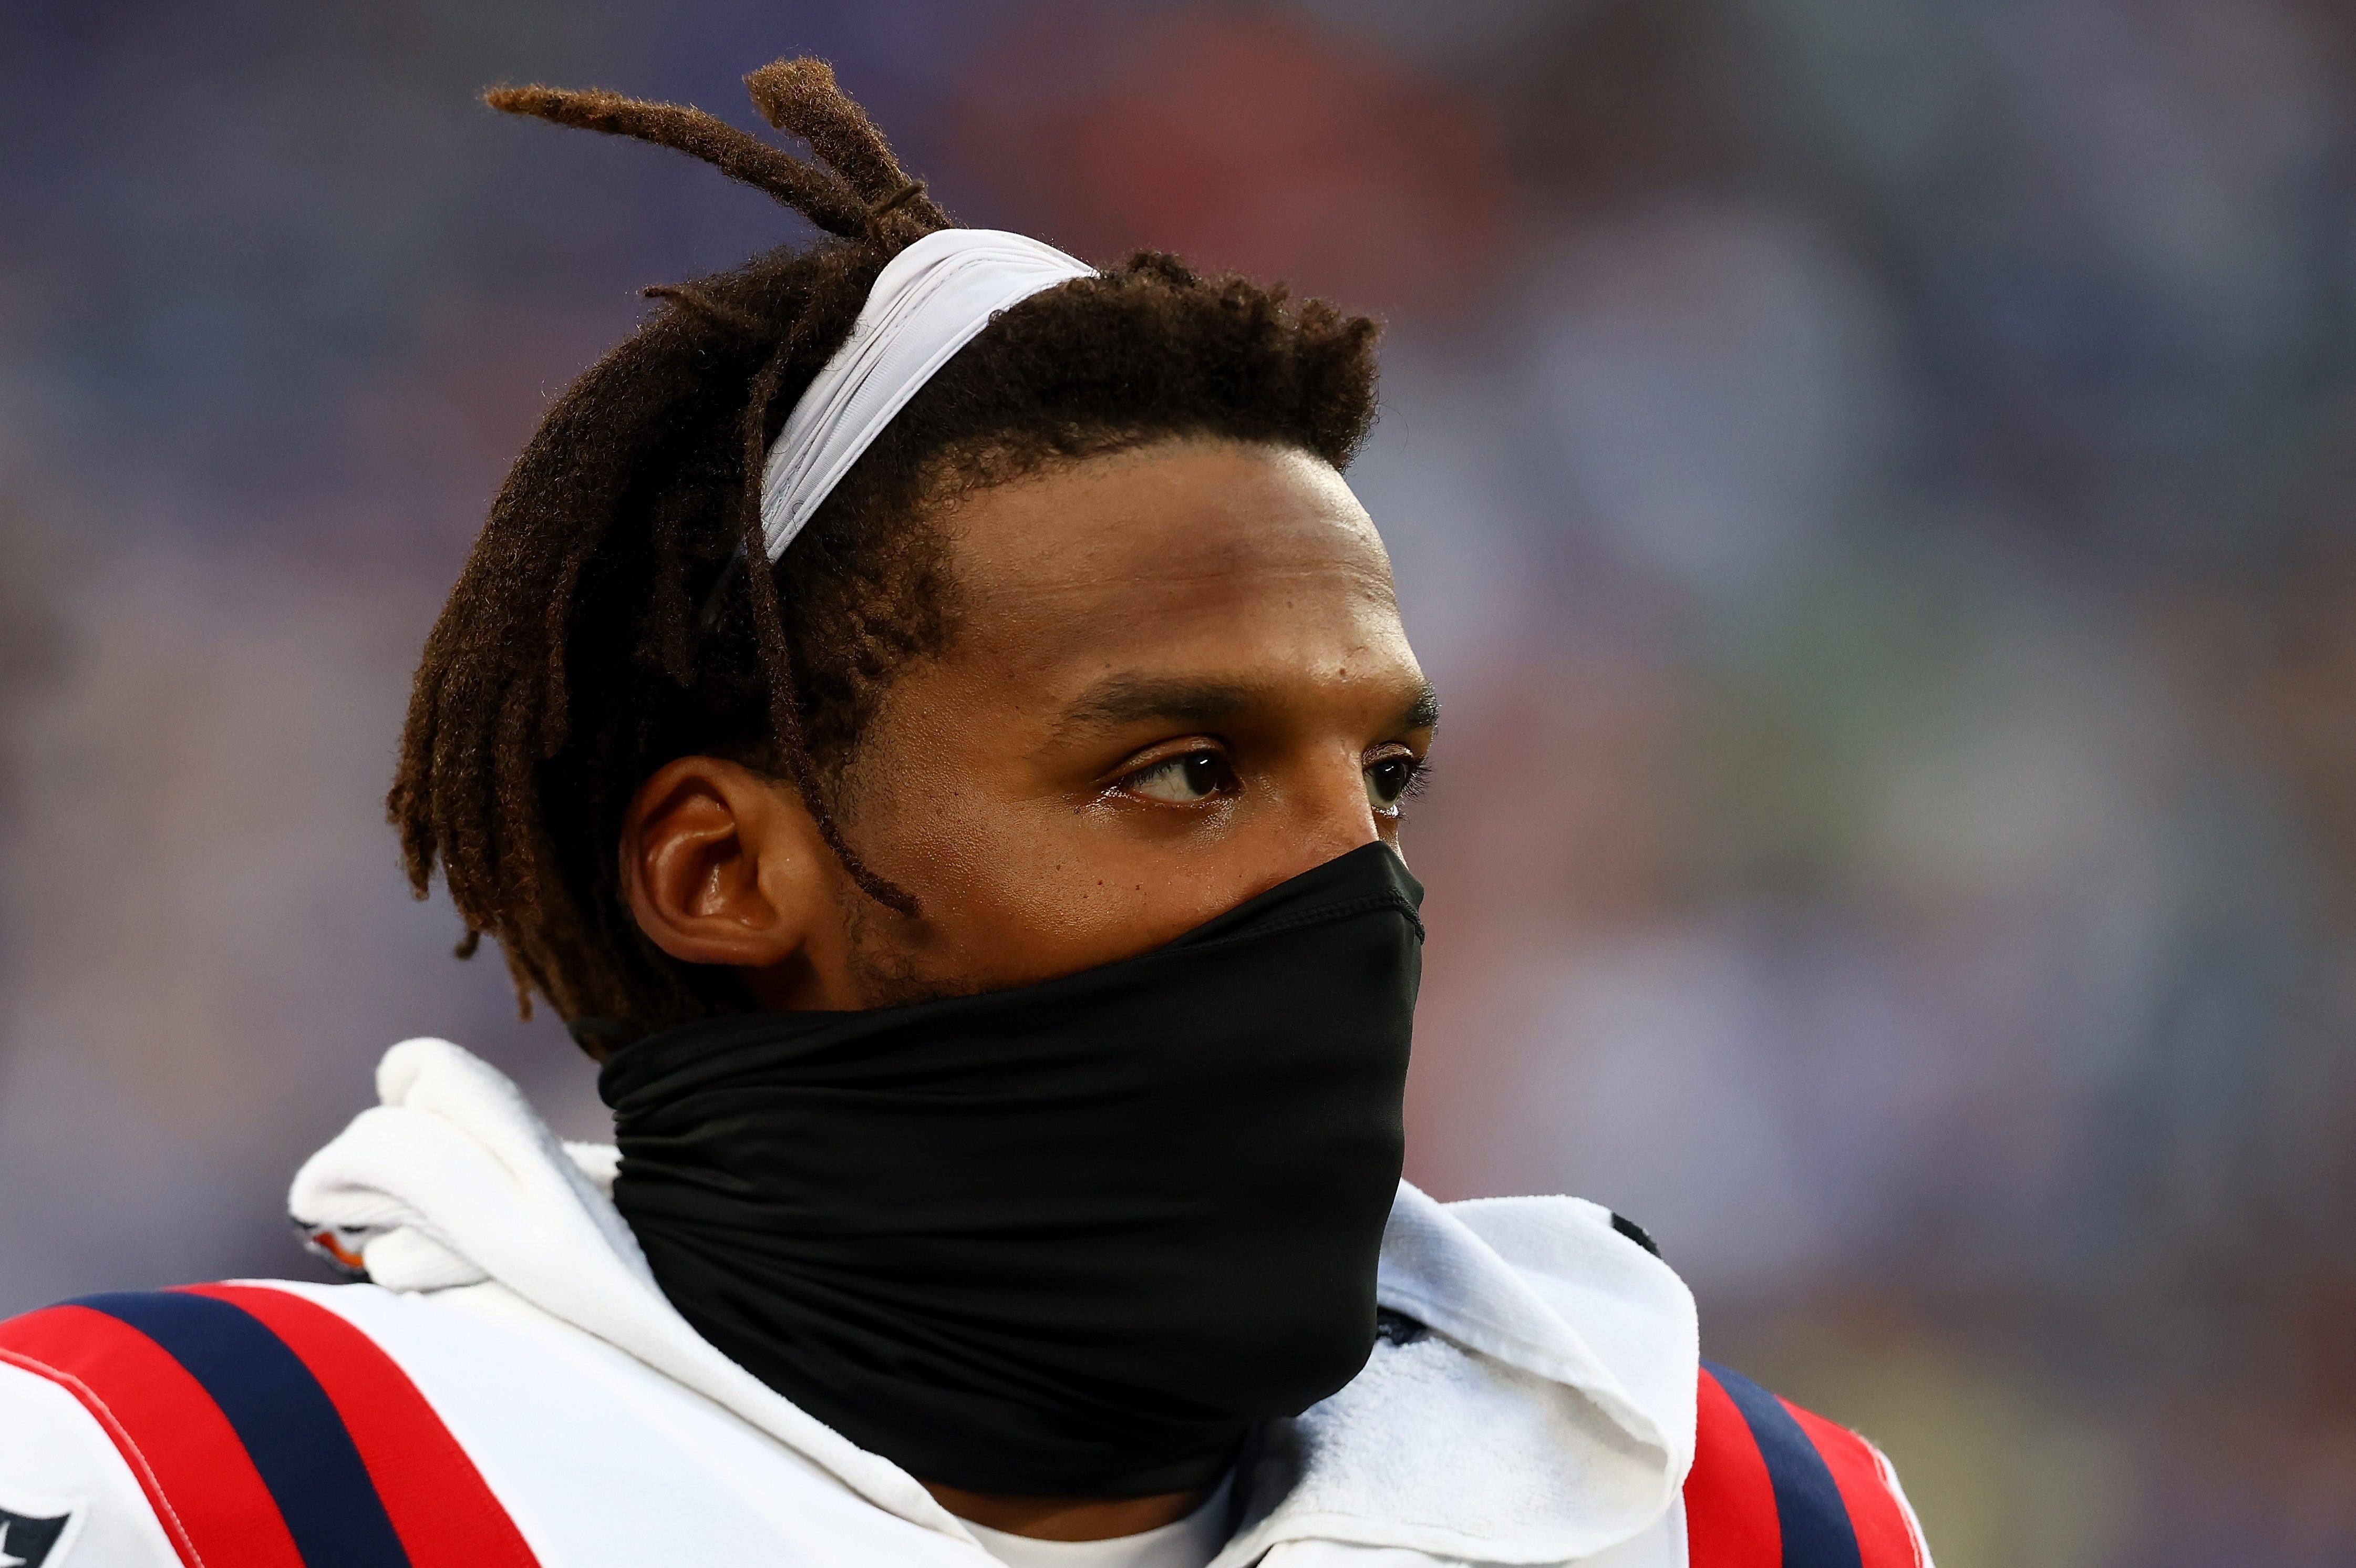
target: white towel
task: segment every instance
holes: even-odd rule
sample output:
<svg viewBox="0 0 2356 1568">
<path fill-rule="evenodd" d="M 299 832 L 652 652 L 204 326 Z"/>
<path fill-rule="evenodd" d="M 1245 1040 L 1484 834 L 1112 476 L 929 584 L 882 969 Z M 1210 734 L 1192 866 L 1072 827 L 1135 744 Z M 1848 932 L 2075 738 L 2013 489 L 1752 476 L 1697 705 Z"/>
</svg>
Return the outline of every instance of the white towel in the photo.
<svg viewBox="0 0 2356 1568">
<path fill-rule="evenodd" d="M 290 1192 L 290 1213 L 306 1229 L 327 1225 L 356 1239 L 371 1280 L 390 1290 L 423 1292 L 489 1279 L 559 1319 L 602 1339 L 737 1414 L 834 1474 L 862 1496 L 902 1517 L 969 1540 L 963 1527 L 902 1468 L 859 1447 L 795 1406 L 702 1340 L 663 1296 L 620 1213 L 502 1074 L 450 1042 L 420 1037 L 391 1047 L 376 1074 L 381 1106 L 364 1112 L 298 1170 Z"/>
</svg>

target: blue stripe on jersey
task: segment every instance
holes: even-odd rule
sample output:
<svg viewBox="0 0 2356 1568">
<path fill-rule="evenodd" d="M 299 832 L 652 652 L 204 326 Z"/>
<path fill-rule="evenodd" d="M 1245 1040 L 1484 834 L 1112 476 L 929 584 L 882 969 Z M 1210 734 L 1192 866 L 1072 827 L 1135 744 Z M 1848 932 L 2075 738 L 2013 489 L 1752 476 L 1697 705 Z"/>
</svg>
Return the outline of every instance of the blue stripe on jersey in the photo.
<svg viewBox="0 0 2356 1568">
<path fill-rule="evenodd" d="M 153 1339 L 195 1378 L 227 1417 L 275 1502 L 306 1568 L 412 1568 L 349 1434 L 326 1391 L 294 1352 L 258 1319 L 230 1303 L 203 1295 L 169 1291 L 93 1294 L 68 1303 L 111 1316 Z"/>
<path fill-rule="evenodd" d="M 1703 1364 L 1734 1402 L 1766 1464 L 1772 1487 L 1782 1541 L 1783 1568 L 1861 1568 L 1861 1553 L 1848 1513 L 1829 1468 L 1801 1426 L 1776 1397 L 1754 1382 L 1713 1362 Z"/>
</svg>

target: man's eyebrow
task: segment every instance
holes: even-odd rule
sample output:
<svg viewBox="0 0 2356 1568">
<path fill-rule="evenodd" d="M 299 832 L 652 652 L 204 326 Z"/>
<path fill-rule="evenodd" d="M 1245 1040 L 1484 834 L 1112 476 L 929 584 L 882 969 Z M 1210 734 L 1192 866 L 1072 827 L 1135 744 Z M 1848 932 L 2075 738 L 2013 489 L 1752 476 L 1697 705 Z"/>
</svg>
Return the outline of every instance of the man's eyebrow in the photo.
<svg viewBox="0 0 2356 1568">
<path fill-rule="evenodd" d="M 1266 694 L 1260 687 L 1246 683 L 1182 677 L 1169 678 L 1122 672 L 1099 681 L 1067 706 L 1060 724 L 1064 728 L 1111 728 L 1151 718 L 1208 725 L 1233 715 Z"/>
<path fill-rule="evenodd" d="M 1102 679 L 1068 705 L 1060 722 L 1060 728 L 1114 728 L 1151 719 L 1211 725 L 1269 696 L 1267 689 L 1251 683 L 1184 677 L 1156 677 L 1124 672 Z M 1427 682 L 1400 712 L 1395 726 L 1401 732 L 1435 729 L 1438 724 L 1440 704 L 1436 690 Z"/>
<path fill-rule="evenodd" d="M 1398 726 L 1402 731 L 1436 730 L 1440 715 L 1440 701 L 1435 688 L 1427 682 L 1417 696 L 1402 712 Z"/>
</svg>

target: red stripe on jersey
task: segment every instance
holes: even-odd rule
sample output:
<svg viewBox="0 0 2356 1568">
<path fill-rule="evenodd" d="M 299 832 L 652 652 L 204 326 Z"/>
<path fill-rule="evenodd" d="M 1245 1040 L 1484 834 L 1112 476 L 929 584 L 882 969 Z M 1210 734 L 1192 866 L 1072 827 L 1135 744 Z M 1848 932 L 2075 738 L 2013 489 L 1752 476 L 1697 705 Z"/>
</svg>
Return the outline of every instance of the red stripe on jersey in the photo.
<svg viewBox="0 0 2356 1568">
<path fill-rule="evenodd" d="M 1781 1568 L 1783 1544 L 1770 1469 L 1738 1405 L 1706 1368 L 1699 1373 L 1695 1460 L 1684 1487 L 1689 1568 Z"/>
<path fill-rule="evenodd" d="M 1899 1500 L 1885 1479 L 1884 1469 L 1874 1448 L 1854 1432 L 1783 1400 L 1784 1404 L 1825 1461 L 1837 1484 L 1858 1545 L 1862 1568 L 1922 1568 L 1914 1536 Z"/>
<path fill-rule="evenodd" d="M 183 1563 L 193 1568 L 305 1568 L 276 1504 L 230 1423 L 198 1381 L 154 1340 L 105 1312 L 59 1305 L 0 1324 L 0 1359 L 52 1380 L 74 1394 L 104 1428 L 137 1479 Z"/>
<path fill-rule="evenodd" d="M 536 1568 L 536 1558 L 465 1451 L 398 1364 L 365 1333 L 333 1311 L 293 1292 L 264 1287 L 214 1284 L 185 1288 L 233 1304 L 262 1322 L 299 1357 L 335 1404 L 406 1552 L 418 1568 L 463 1563 L 468 1568 Z"/>
</svg>

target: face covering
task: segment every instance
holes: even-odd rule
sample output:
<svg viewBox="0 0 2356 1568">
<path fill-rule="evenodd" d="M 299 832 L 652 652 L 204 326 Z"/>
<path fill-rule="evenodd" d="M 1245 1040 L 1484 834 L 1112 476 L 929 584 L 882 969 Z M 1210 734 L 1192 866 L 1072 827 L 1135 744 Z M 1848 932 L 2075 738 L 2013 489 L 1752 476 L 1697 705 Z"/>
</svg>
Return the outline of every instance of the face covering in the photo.
<svg viewBox="0 0 2356 1568">
<path fill-rule="evenodd" d="M 610 1058 L 600 1077 L 622 1154 L 615 1197 L 669 1300 L 707 1340 L 809 1413 L 927 1481 L 992 1494 L 1118 1497 L 1184 1490 L 1215 1483 L 1256 1423 L 1304 1410 L 1355 1376 L 1374 1343 L 1376 1257 L 1403 1165 L 1402 1099 L 1422 940 L 1419 886 L 1386 845 L 1344 854 L 1146 955 L 1030 987 L 858 1013 L 745 1014 L 649 1035 Z"/>
</svg>

